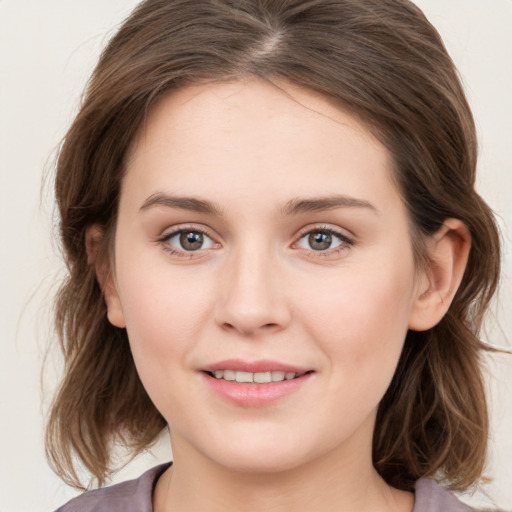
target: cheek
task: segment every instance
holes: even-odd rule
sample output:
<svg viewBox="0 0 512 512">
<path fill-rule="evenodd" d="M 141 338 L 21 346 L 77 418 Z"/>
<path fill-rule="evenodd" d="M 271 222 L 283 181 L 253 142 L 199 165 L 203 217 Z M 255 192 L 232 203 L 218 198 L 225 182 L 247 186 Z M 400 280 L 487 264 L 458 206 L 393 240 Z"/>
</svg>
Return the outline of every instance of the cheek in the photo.
<svg viewBox="0 0 512 512">
<path fill-rule="evenodd" d="M 203 324 L 205 311 L 209 308 L 205 289 L 199 286 L 199 282 L 182 272 L 175 271 L 167 265 L 152 261 L 145 261 L 141 258 L 131 258 L 118 272 L 119 291 L 129 340 L 137 370 L 144 385 L 156 406 L 161 411 L 173 404 L 173 408 L 180 407 L 179 392 L 174 384 L 174 378 L 185 369 L 194 367 L 191 360 Z M 138 272 L 132 272 L 132 268 L 137 268 Z"/>
<path fill-rule="evenodd" d="M 413 276 L 413 264 L 408 263 L 409 271 L 389 268 L 385 271 L 377 268 L 353 269 L 334 279 L 322 290 L 309 295 L 306 307 L 309 313 L 300 315 L 310 321 L 305 321 L 305 327 L 327 356 L 331 367 L 336 369 L 345 384 L 348 380 L 354 384 L 358 383 L 371 393 L 383 393 L 389 384 L 397 365 L 407 332 L 413 294 L 412 284 Z"/>
<path fill-rule="evenodd" d="M 172 288 L 165 287 L 166 293 L 162 292 L 162 281 L 159 286 L 148 288 L 135 287 L 130 297 L 126 295 L 126 322 L 129 341 L 136 368 L 143 385 L 155 406 L 165 418 L 170 427 L 174 426 L 172 419 L 186 417 L 190 404 L 186 397 L 185 389 L 192 385 L 193 372 L 183 371 L 193 367 L 190 356 L 194 349 L 195 342 L 198 338 L 199 313 L 187 294 L 181 294 Z"/>
<path fill-rule="evenodd" d="M 205 289 L 189 278 L 182 276 L 178 273 L 172 273 L 168 268 L 160 270 L 153 266 L 152 271 L 141 273 L 126 280 L 122 289 L 122 305 L 125 316 L 130 339 L 134 345 L 144 344 L 144 351 L 164 353 L 168 351 L 179 351 L 192 340 L 200 327 L 204 310 L 208 308 L 209 298 Z"/>
</svg>

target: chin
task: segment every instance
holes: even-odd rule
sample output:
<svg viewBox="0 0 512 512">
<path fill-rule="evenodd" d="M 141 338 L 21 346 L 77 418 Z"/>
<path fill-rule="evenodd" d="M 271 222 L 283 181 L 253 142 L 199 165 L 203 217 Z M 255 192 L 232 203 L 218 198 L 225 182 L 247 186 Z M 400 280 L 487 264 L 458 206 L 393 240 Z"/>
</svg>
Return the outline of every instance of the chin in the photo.
<svg viewBox="0 0 512 512">
<path fill-rule="evenodd" d="M 230 471 L 238 473 L 243 473 L 257 475 L 273 474 L 291 471 L 298 468 L 307 462 L 296 453 L 289 454 L 285 453 L 279 453 L 274 450 L 263 453 L 258 453 L 232 454 L 228 457 L 219 457 L 215 462 Z"/>
<path fill-rule="evenodd" d="M 230 471 L 238 473 L 266 474 L 279 473 L 295 470 L 330 451 L 330 447 L 313 447 L 308 451 L 307 446 L 307 441 L 298 439 L 291 436 L 275 436 L 254 438 L 250 442 L 248 437 L 240 436 L 237 441 L 225 439 L 215 447 L 209 444 L 204 454 L 217 464 Z"/>
</svg>

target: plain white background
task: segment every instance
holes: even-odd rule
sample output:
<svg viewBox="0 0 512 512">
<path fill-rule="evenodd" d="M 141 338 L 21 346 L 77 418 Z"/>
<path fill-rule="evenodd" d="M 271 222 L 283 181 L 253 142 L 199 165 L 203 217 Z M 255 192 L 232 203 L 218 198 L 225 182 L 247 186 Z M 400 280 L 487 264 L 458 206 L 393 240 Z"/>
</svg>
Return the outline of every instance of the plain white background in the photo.
<svg viewBox="0 0 512 512">
<path fill-rule="evenodd" d="M 51 511 L 75 494 L 59 481 L 46 464 L 43 443 L 44 414 L 50 395 L 41 391 L 40 371 L 51 330 L 50 314 L 52 294 L 62 272 L 56 244 L 51 187 L 51 160 L 66 129 L 77 110 L 81 93 L 101 48 L 137 2 L 133 0 L 0 0 L 0 282 L 1 337 L 0 341 L 0 512 Z M 477 122 L 480 139 L 479 190 L 499 216 L 505 245 L 504 278 L 500 297 L 486 337 L 490 343 L 511 347 L 506 334 L 512 332 L 512 263 L 510 230 L 512 217 L 512 0 L 417 0 L 418 4 L 441 33 L 462 75 Z M 497 505 L 512 511 L 512 357 L 495 356 L 489 364 L 493 437 L 488 473 L 495 481 L 485 489 Z M 153 450 L 121 471 L 115 480 L 137 475 L 145 468 L 170 457 L 164 441 Z M 59 360 L 50 355 L 47 368 L 47 389 L 59 374 Z M 463 496 L 472 504 L 489 503 L 482 494 Z M 48 185 L 42 184 L 46 172 Z"/>
</svg>

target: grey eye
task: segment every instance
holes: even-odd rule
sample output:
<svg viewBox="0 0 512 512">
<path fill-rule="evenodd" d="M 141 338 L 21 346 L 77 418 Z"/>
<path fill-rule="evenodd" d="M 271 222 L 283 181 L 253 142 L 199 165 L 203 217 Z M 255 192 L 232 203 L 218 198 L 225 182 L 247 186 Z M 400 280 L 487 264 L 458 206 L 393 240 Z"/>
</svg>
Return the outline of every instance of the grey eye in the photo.
<svg viewBox="0 0 512 512">
<path fill-rule="evenodd" d="M 189 252 L 213 248 L 215 246 L 215 242 L 207 235 L 201 231 L 195 230 L 182 230 L 176 231 L 167 236 L 163 240 L 164 242 L 178 251 Z"/>
<path fill-rule="evenodd" d="M 309 234 L 308 239 L 309 246 L 314 250 L 321 251 L 326 250 L 330 248 L 332 243 L 332 235 L 327 232 L 313 232 Z"/>
<path fill-rule="evenodd" d="M 201 249 L 204 241 L 204 237 L 202 233 L 196 232 L 190 231 L 192 232 L 181 232 L 179 240 L 180 240 L 180 244 L 182 248 L 188 251 L 193 251 Z"/>
<path fill-rule="evenodd" d="M 326 229 L 315 229 L 304 234 L 300 239 L 297 244 L 300 248 L 319 252 L 323 251 L 327 251 L 343 245 L 351 245 L 351 241 L 347 237 L 340 233 Z"/>
</svg>

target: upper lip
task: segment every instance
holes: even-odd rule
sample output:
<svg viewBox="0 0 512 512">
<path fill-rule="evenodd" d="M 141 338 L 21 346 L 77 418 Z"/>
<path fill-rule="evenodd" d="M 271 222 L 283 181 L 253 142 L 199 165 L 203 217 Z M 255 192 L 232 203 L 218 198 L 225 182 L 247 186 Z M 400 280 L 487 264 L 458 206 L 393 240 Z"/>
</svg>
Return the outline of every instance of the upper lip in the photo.
<svg viewBox="0 0 512 512">
<path fill-rule="evenodd" d="M 280 362 L 271 360 L 261 360 L 249 361 L 238 359 L 227 359 L 210 364 L 201 368 L 202 371 L 213 373 L 217 370 L 224 370 L 243 371 L 253 373 L 280 371 L 299 374 L 305 373 L 312 370 L 310 368 L 306 368 Z"/>
</svg>

